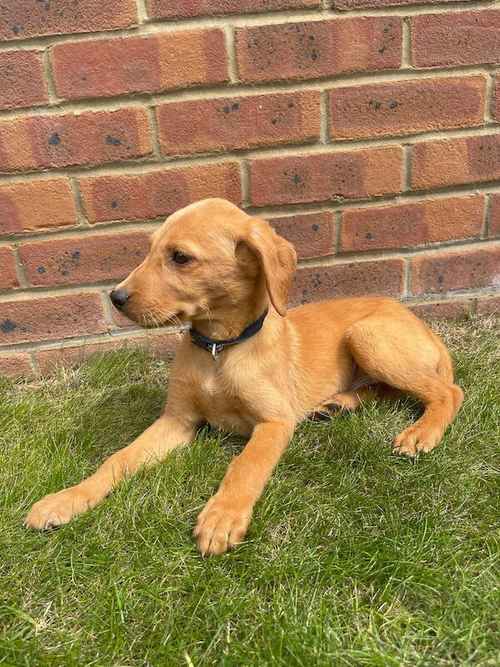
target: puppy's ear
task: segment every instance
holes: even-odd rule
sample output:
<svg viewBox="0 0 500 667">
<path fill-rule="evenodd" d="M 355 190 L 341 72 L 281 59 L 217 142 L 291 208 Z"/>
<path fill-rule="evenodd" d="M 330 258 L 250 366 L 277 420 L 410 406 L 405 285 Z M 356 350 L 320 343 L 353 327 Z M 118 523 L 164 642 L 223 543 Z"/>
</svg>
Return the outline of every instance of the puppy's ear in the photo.
<svg viewBox="0 0 500 667">
<path fill-rule="evenodd" d="M 281 317 L 286 315 L 288 294 L 297 264 L 297 257 L 294 247 L 286 240 L 274 232 L 270 225 L 263 220 L 253 219 L 246 237 L 242 240 L 257 257 L 265 277 L 267 290 L 272 304 Z"/>
</svg>

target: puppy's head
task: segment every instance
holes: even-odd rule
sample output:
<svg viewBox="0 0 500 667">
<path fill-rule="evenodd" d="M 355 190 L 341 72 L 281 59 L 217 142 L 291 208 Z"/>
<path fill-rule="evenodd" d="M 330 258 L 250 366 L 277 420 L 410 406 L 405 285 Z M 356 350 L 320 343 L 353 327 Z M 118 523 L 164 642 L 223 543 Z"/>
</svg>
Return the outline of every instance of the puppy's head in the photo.
<svg viewBox="0 0 500 667">
<path fill-rule="evenodd" d="M 113 304 L 130 318 L 144 326 L 160 326 L 175 320 L 190 321 L 230 311 L 255 298 L 259 291 L 266 290 L 273 306 L 280 315 L 285 316 L 288 292 L 296 265 L 296 254 L 292 245 L 275 233 L 267 222 L 251 217 L 229 202 L 221 199 L 207 199 L 188 206 L 171 215 L 152 236 L 150 250 L 144 261 L 121 283 L 109 294 Z"/>
</svg>

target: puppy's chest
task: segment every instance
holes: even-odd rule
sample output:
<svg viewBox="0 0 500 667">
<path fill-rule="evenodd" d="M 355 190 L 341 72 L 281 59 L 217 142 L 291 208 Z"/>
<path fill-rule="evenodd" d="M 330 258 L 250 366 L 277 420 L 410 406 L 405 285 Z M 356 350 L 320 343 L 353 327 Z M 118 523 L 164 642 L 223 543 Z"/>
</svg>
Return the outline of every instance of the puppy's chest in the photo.
<svg viewBox="0 0 500 667">
<path fill-rule="evenodd" d="M 255 422 L 250 409 L 246 388 L 237 379 L 214 364 L 214 367 L 198 376 L 196 396 L 198 407 L 206 420 L 212 425 L 246 434 L 252 429 Z"/>
</svg>

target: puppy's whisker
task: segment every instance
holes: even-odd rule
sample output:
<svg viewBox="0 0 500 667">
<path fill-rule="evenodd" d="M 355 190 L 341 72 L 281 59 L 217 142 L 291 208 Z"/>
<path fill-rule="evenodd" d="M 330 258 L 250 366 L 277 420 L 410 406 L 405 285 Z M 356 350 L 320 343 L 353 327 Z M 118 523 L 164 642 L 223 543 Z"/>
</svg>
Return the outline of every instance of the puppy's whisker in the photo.
<svg viewBox="0 0 500 667">
<path fill-rule="evenodd" d="M 144 312 L 143 318 L 146 325 L 146 326 L 153 327 L 157 327 L 159 326 L 159 322 L 156 316 L 153 311 L 149 310 Z"/>
</svg>

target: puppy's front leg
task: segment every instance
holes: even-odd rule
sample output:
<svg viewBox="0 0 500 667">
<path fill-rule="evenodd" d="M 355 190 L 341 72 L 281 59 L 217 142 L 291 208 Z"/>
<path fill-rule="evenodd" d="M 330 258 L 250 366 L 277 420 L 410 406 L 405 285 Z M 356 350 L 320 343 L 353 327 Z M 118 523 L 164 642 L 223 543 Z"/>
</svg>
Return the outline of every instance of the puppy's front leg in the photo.
<svg viewBox="0 0 500 667">
<path fill-rule="evenodd" d="M 173 449 L 192 440 L 195 432 L 195 424 L 166 414 L 154 422 L 150 427 L 128 446 L 109 457 L 94 474 L 77 485 L 46 496 L 34 504 L 25 521 L 26 526 L 38 529 L 45 529 L 67 523 L 76 515 L 82 513 L 96 505 L 106 497 L 109 493 L 124 477 L 133 475 L 142 465 L 150 465 L 161 460 Z"/>
<path fill-rule="evenodd" d="M 199 516 L 194 533 L 198 543 L 198 547 L 202 554 L 222 554 L 242 540 L 246 533 L 250 521 L 253 508 L 273 470 L 290 440 L 296 424 L 280 422 L 266 422 L 255 426 L 252 436 L 242 453 L 232 461 L 217 493 L 209 501 Z"/>
</svg>

